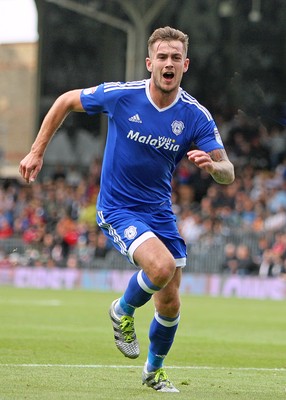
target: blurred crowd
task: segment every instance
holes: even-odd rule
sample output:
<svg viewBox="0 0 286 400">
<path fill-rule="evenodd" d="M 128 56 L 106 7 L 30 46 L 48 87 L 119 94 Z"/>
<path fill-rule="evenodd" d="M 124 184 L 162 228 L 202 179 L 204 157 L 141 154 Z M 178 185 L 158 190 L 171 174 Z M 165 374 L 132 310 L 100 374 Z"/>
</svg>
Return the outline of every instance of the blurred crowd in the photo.
<svg viewBox="0 0 286 400">
<path fill-rule="evenodd" d="M 236 180 L 232 185 L 222 186 L 215 183 L 210 176 L 183 159 L 176 170 L 173 181 L 173 206 L 180 232 L 190 248 L 199 241 L 212 243 L 224 236 L 224 259 L 220 267 L 221 273 L 247 275 L 278 276 L 286 273 L 286 131 L 283 126 L 274 123 L 267 127 L 258 120 L 252 120 L 241 113 L 229 119 L 218 113 L 215 118 L 229 157 L 235 166 Z M 96 158 L 86 171 L 75 166 L 56 166 L 51 174 L 28 186 L 23 181 L 2 179 L 0 183 L 0 266 L 21 261 L 21 264 L 36 266 L 40 265 L 51 266 L 89 268 L 93 266 L 96 258 L 104 259 L 112 247 L 96 225 L 95 218 L 95 203 L 99 191 L 101 168 L 101 160 Z M 251 233 L 257 246 L 250 246 L 246 243 L 236 243 L 233 239 L 233 232 Z M 17 240 L 23 243 L 23 252 L 16 248 L 7 252 L 3 244 L 10 240 Z"/>
</svg>

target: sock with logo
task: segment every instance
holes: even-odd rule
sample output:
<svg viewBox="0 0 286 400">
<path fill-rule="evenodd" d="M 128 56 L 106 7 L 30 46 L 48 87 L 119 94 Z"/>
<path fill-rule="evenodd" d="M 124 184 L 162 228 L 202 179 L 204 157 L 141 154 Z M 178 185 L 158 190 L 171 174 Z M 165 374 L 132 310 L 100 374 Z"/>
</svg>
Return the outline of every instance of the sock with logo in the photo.
<svg viewBox="0 0 286 400">
<path fill-rule="evenodd" d="M 170 349 L 174 340 L 175 335 L 178 325 L 180 319 L 180 315 L 174 318 L 164 317 L 155 312 L 155 316 L 151 323 L 149 333 L 149 338 L 150 342 L 147 360 L 147 371 L 150 372 L 155 371 L 162 367 L 164 360 Z"/>
<path fill-rule="evenodd" d="M 123 295 L 116 304 L 115 311 L 118 316 L 126 315 L 133 316 L 134 312 L 136 308 L 140 307 L 150 300 L 153 294 L 161 289 L 160 287 L 154 285 L 142 269 L 133 275 L 130 280 L 127 289 Z"/>
</svg>

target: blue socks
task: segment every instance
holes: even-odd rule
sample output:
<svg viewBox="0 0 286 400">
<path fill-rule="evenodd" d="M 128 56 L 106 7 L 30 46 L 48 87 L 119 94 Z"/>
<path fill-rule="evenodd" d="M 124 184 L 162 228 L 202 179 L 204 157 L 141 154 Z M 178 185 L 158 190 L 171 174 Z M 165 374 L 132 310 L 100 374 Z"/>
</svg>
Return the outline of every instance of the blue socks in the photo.
<svg viewBox="0 0 286 400">
<path fill-rule="evenodd" d="M 168 353 L 173 343 L 180 318 L 180 315 L 174 318 L 170 318 L 162 316 L 156 311 L 155 315 L 151 323 L 149 333 L 149 338 L 150 342 L 147 361 L 147 371 L 150 372 L 155 371 L 163 366 L 164 359 Z M 133 316 L 136 308 L 141 307 L 150 300 L 153 294 L 161 289 L 153 284 L 143 270 L 140 270 L 133 275 L 130 280 L 127 288 L 124 294 L 117 303 L 115 309 L 116 314 L 120 317 L 124 315 Z"/>
<path fill-rule="evenodd" d="M 180 318 L 180 315 L 174 318 L 170 318 L 164 317 L 155 312 L 154 320 L 151 322 L 149 334 L 150 343 L 147 361 L 147 371 L 150 372 L 155 371 L 163 366 L 163 362 L 171 347 L 173 342 Z"/>
<path fill-rule="evenodd" d="M 127 288 L 124 294 L 116 305 L 115 311 L 118 316 L 126 315 L 133 316 L 135 308 L 142 306 L 150 300 L 152 296 L 155 292 L 160 290 L 161 288 L 156 286 L 150 281 L 148 277 L 142 269 L 133 275 L 130 280 Z"/>
</svg>

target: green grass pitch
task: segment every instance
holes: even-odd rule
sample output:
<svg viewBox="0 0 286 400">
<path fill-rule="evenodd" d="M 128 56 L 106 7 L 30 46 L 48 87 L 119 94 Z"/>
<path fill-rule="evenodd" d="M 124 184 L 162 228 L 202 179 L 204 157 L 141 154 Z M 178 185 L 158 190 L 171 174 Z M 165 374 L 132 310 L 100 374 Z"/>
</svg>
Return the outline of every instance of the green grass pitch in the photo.
<svg viewBox="0 0 286 400">
<path fill-rule="evenodd" d="M 181 319 L 175 342 L 165 363 L 168 375 L 181 393 L 160 393 L 141 385 L 141 371 L 147 355 L 149 322 L 153 315 L 153 302 L 136 311 L 136 329 L 141 348 L 141 356 L 135 360 L 126 359 L 115 347 L 108 312 L 109 304 L 119 294 L 88 291 L 67 291 L 18 289 L 0 286 L 0 400 L 22 400 L 26 399 L 53 400 L 87 400 L 96 399 L 113 400 L 166 398 L 175 397 L 181 400 L 286 400 L 286 303 L 282 301 L 269 301 L 183 296 Z"/>
</svg>

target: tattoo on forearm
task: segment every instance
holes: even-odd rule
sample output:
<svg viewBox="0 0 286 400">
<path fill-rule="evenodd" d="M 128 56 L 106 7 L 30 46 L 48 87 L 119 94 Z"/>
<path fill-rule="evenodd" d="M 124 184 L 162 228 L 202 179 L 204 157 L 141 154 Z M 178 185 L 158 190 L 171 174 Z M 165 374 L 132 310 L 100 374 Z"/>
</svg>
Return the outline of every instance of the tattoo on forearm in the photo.
<svg viewBox="0 0 286 400">
<path fill-rule="evenodd" d="M 220 162 L 218 161 L 228 160 L 227 154 L 226 153 L 224 149 L 218 149 L 214 150 L 209 153 L 213 161 Z"/>
<path fill-rule="evenodd" d="M 214 150 L 209 153 L 213 161 L 218 163 L 219 166 L 215 172 L 211 174 L 214 180 L 218 183 L 223 184 L 227 184 L 231 183 L 234 179 L 234 171 L 232 163 L 230 162 L 226 153 L 224 149 L 216 149 L 218 150 Z"/>
</svg>

